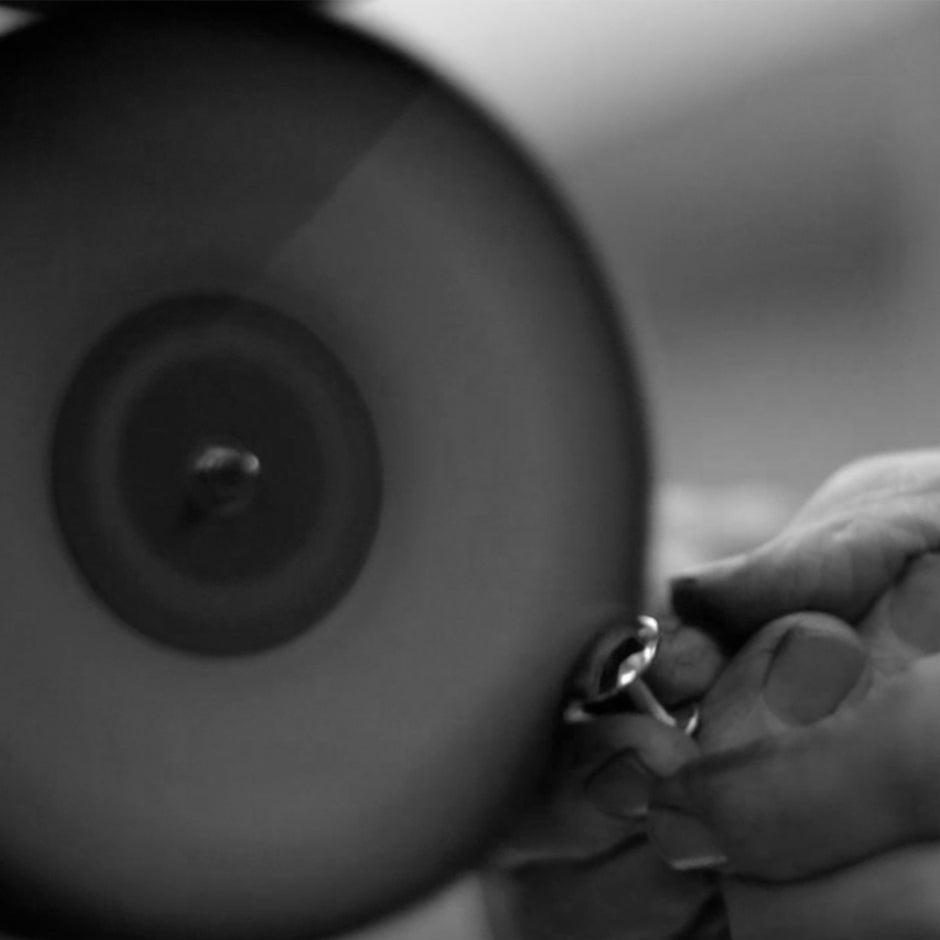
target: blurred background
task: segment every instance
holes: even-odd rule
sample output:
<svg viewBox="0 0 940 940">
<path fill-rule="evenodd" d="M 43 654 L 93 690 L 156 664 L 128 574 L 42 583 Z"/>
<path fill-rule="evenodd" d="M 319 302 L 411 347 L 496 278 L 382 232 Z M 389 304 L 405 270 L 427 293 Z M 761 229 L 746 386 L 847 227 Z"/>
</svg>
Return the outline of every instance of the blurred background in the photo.
<svg viewBox="0 0 940 940">
<path fill-rule="evenodd" d="M 826 475 L 856 456 L 881 450 L 937 445 L 940 371 L 940 5 L 918 3 L 655 0 L 355 0 L 338 6 L 338 15 L 429 60 L 497 115 L 552 174 L 601 256 L 622 303 L 637 323 L 654 422 L 660 493 L 652 588 L 681 566 L 758 542 L 773 533 Z M 355 936 L 359 940 L 483 940 L 488 934 L 474 883 L 468 879 L 417 911 Z"/>
<path fill-rule="evenodd" d="M 625 0 L 361 0 L 340 6 L 347 18 L 424 56 L 497 112 L 556 178 L 601 254 L 624 304 L 642 323 L 664 477 L 718 484 L 768 478 L 805 491 L 830 469 L 864 451 L 934 442 L 940 281 L 935 252 L 940 222 L 940 8 L 918 3 L 637 2 Z"/>
</svg>

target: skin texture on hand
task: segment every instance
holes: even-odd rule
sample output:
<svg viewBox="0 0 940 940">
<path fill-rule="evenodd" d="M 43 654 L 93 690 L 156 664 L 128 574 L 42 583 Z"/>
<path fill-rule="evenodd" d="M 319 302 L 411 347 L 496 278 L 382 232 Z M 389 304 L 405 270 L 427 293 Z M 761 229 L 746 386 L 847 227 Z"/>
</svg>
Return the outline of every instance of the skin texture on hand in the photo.
<svg viewBox="0 0 940 940">
<path fill-rule="evenodd" d="M 642 835 L 642 822 L 654 776 L 666 777 L 700 754 L 697 745 L 687 735 L 640 714 L 626 713 L 604 716 L 585 723 L 560 726 L 550 763 L 539 791 L 499 846 L 492 863 L 505 868 L 549 862 L 581 862 L 605 853 Z M 659 654 L 645 678 L 663 704 L 670 706 L 700 698 L 715 681 L 726 661 L 715 641 L 701 631 L 680 625 L 675 619 L 663 618 Z M 616 794 L 617 807 L 612 808 L 604 794 Z"/>
<path fill-rule="evenodd" d="M 503 842 L 485 879 L 487 900 L 498 938 L 538 940 L 662 940 L 686 935 L 703 940 L 725 938 L 725 917 L 714 875 L 688 876 L 671 871 L 648 844 L 644 824 L 655 779 L 669 776 L 702 753 L 694 739 L 643 714 L 620 713 L 560 727 L 554 758 L 539 795 Z M 705 634 L 663 618 L 660 653 L 647 677 L 660 700 L 670 705 L 701 697 L 723 669 L 725 660 L 716 643 Z"/>
<path fill-rule="evenodd" d="M 740 651 L 706 698 L 701 744 L 706 753 L 654 789 L 649 832 L 665 857 L 698 859 L 725 869 L 724 889 L 735 940 L 930 938 L 940 936 L 940 614 L 940 456 L 935 451 L 868 459 L 839 472 L 815 495 L 783 534 L 755 552 L 698 570 L 677 583 L 673 596 L 680 613 L 713 629 Z"/>
<path fill-rule="evenodd" d="M 672 583 L 673 608 L 683 621 L 703 626 L 733 645 L 739 645 L 757 629 L 783 615 L 808 610 L 825 612 L 855 625 L 882 594 L 897 581 L 909 561 L 940 548 L 940 451 L 924 450 L 866 458 L 839 470 L 821 487 L 780 534 L 756 550 L 686 572 Z"/>
<path fill-rule="evenodd" d="M 940 453 L 922 452 L 865 460 L 834 475 L 780 536 L 754 552 L 700 569 L 677 583 L 673 593 L 678 614 L 710 631 L 738 653 L 724 671 L 698 635 L 669 624 L 672 652 L 665 646 L 651 683 L 663 699 L 705 692 L 702 728 L 695 743 L 672 740 L 664 728 L 622 715 L 597 724 L 590 737 L 580 728 L 562 743 L 561 754 L 569 754 L 567 802 L 550 793 L 531 832 L 546 834 L 544 819 L 568 825 L 572 855 L 563 865 L 540 866 L 536 859 L 516 870 L 510 897 L 535 937 L 664 937 L 686 917 L 684 929 L 708 929 L 695 918 L 713 907 L 716 871 L 722 871 L 721 882 L 734 940 L 921 940 L 940 936 L 940 622 Z M 638 808 L 648 795 L 653 805 L 645 826 L 656 850 L 679 870 L 667 876 L 642 838 Z M 604 815 L 625 825 L 622 840 L 597 855 Z M 598 822 L 593 846 L 586 846 L 575 806 Z"/>
<path fill-rule="evenodd" d="M 656 776 L 668 776 L 701 754 L 694 740 L 645 716 L 622 713 L 568 728 L 561 746 L 567 762 L 556 765 L 552 788 L 528 818 L 528 826 L 516 831 L 486 879 L 486 894 L 497 940 L 659 940 L 678 937 L 724 938 L 725 915 L 717 891 L 717 878 L 711 874 L 688 875 L 670 871 L 648 843 L 643 825 Z"/>
<path fill-rule="evenodd" d="M 711 745 L 724 750 L 684 769 L 654 793 L 654 803 L 680 804 L 708 829 L 734 875 L 724 879 L 724 892 L 735 940 L 773 940 L 797 936 L 811 940 L 940 937 L 940 905 L 937 900 L 940 871 L 940 799 L 940 656 L 919 654 L 909 635 L 926 630 L 940 595 L 940 558 L 932 554 L 911 564 L 905 577 L 875 605 L 853 639 L 838 622 L 817 614 L 794 615 L 760 632 L 742 654 L 743 659 L 788 620 L 796 631 L 821 628 L 846 638 L 843 655 L 828 654 L 843 682 L 832 682 L 833 711 L 810 724 L 780 717 L 780 703 L 793 703 L 823 687 L 822 677 L 791 672 L 776 689 L 775 705 L 767 706 L 771 683 L 745 680 L 725 693 L 736 700 L 761 701 L 748 712 L 750 723 L 730 722 L 713 713 Z M 861 641 L 868 654 L 853 684 L 850 650 Z M 724 683 L 733 684 L 734 662 Z M 935 647 L 937 620 L 930 644 Z"/>
<path fill-rule="evenodd" d="M 655 777 L 668 775 L 701 754 L 696 742 L 645 717 L 620 714 L 559 730 L 550 767 L 537 798 L 515 822 L 489 867 L 484 883 L 498 938 L 537 940 L 663 940 L 681 937 L 708 940 L 726 936 L 726 919 L 715 876 L 671 872 L 647 841 L 644 819 Z M 660 587 L 681 562 L 714 557 L 771 535 L 784 521 L 791 502 L 779 493 L 723 491 L 718 499 L 713 491 L 688 487 L 671 495 L 667 485 L 658 516 L 658 550 L 651 559 L 648 611 L 659 619 L 661 630 L 659 655 L 644 678 L 659 700 L 670 709 L 701 699 L 723 670 L 727 660 L 719 644 L 708 634 L 685 625 L 670 613 Z M 742 498 L 747 511 L 729 512 Z"/>
</svg>

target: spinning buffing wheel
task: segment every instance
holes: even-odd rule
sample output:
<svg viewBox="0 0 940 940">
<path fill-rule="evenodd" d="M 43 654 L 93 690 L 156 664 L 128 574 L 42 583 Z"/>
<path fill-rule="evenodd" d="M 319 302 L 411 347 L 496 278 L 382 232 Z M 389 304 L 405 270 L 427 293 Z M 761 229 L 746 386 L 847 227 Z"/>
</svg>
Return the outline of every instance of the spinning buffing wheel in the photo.
<svg viewBox="0 0 940 940">
<path fill-rule="evenodd" d="M 577 235 L 531 168 L 485 119 L 433 76 L 386 49 L 293 7 L 98 4 L 22 28 L 0 42 L 0 290 L 3 330 L 0 345 L 0 566 L 3 573 L 0 661 L 0 889 L 6 928 L 42 935 L 288 937 L 327 934 L 403 902 L 471 863 L 539 770 L 570 664 L 586 638 L 609 618 L 634 611 L 644 524 L 645 451 L 634 376 L 610 302 Z"/>
</svg>

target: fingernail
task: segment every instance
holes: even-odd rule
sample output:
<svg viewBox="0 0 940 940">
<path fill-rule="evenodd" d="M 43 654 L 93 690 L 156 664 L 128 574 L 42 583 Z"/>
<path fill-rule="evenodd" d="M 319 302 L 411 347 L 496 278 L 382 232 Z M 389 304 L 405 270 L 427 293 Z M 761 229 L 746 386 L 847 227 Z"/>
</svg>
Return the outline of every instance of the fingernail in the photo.
<svg viewBox="0 0 940 940">
<path fill-rule="evenodd" d="M 764 681 L 763 696 L 768 706 L 784 721 L 800 725 L 810 724 L 832 714 L 856 685 L 867 665 L 864 651 L 849 640 L 796 627 L 787 632 L 777 646 Z"/>
<path fill-rule="evenodd" d="M 596 808 L 605 814 L 618 819 L 642 819 L 647 815 L 653 782 L 653 777 L 633 754 L 623 753 L 614 757 L 588 778 L 586 785 L 587 797 Z"/>
<path fill-rule="evenodd" d="M 712 832 L 701 820 L 681 809 L 656 805 L 652 808 L 647 823 L 647 831 L 651 844 L 665 862 L 673 869 L 679 871 L 711 871 L 728 868 L 728 859 Z"/>
</svg>

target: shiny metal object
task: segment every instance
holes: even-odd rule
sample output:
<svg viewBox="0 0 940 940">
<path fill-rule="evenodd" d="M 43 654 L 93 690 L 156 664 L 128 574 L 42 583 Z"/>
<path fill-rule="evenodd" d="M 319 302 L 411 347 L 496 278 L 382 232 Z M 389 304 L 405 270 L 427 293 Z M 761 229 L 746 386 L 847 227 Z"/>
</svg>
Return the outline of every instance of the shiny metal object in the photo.
<svg viewBox="0 0 940 940">
<path fill-rule="evenodd" d="M 699 709 L 694 705 L 680 715 L 670 712 L 656 697 L 642 677 L 652 665 L 659 651 L 661 630 L 658 621 L 649 615 L 639 615 L 634 623 L 617 625 L 602 635 L 589 653 L 575 686 L 575 697 L 565 711 L 564 718 L 567 723 L 583 722 L 600 715 L 622 711 L 625 707 L 644 712 L 664 724 L 694 736 L 699 724 Z"/>
<path fill-rule="evenodd" d="M 228 515 L 239 511 L 252 499 L 261 470 L 261 460 L 238 440 L 226 441 L 211 441 L 204 444 L 191 457 L 189 470 L 191 498 L 205 512 L 221 515 Z"/>
</svg>

